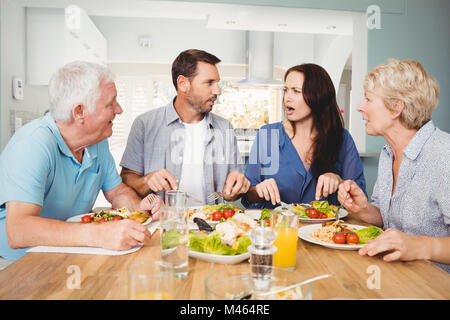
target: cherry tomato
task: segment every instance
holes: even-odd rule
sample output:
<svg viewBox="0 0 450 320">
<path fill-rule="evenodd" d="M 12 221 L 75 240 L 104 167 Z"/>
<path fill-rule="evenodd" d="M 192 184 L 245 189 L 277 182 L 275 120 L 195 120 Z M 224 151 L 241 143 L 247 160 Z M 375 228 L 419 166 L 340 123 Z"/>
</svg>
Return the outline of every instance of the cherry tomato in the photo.
<svg viewBox="0 0 450 320">
<path fill-rule="evenodd" d="M 320 218 L 322 219 L 326 219 L 327 217 L 327 215 L 322 213 Z"/>
<path fill-rule="evenodd" d="M 99 220 L 98 223 L 101 223 L 109 221 L 105 218 L 103 218 Z"/>
<path fill-rule="evenodd" d="M 81 222 L 84 223 L 90 223 L 91 221 L 91 216 L 89 215 L 85 215 L 81 218 Z"/>
<path fill-rule="evenodd" d="M 348 233 L 346 236 L 346 240 L 347 244 L 358 244 L 359 242 L 359 236 L 355 233 Z"/>
<path fill-rule="evenodd" d="M 334 243 L 341 244 L 345 244 L 346 242 L 346 237 L 344 233 L 339 232 L 334 234 L 332 239 Z"/>
<path fill-rule="evenodd" d="M 223 217 L 226 219 L 233 217 L 233 216 L 235 213 L 236 212 L 232 209 L 224 209 L 223 212 Z"/>
<path fill-rule="evenodd" d="M 305 210 L 308 215 L 311 219 L 316 219 L 320 218 L 322 214 L 319 210 L 315 209 L 314 209 L 309 208 Z"/>
<path fill-rule="evenodd" d="M 346 228 L 344 228 L 342 232 L 346 233 L 350 233 L 352 231 L 350 229 Z"/>
<path fill-rule="evenodd" d="M 220 220 L 223 216 L 223 214 L 221 212 L 217 211 L 216 210 L 213 214 L 213 216 L 212 220 L 215 221 L 220 221 Z"/>
<path fill-rule="evenodd" d="M 118 221 L 124 219 L 120 216 L 115 216 L 114 219 L 113 217 L 111 221 Z"/>
</svg>

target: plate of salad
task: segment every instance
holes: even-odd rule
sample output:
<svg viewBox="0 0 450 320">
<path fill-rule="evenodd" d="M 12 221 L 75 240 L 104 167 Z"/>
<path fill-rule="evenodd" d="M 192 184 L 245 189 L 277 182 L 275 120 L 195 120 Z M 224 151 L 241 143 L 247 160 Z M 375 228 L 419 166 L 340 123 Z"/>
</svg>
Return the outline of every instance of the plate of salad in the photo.
<svg viewBox="0 0 450 320">
<path fill-rule="evenodd" d="M 68 222 L 96 223 L 101 223 L 105 222 L 121 220 L 126 219 L 130 219 L 142 224 L 143 225 L 148 225 L 152 220 L 150 214 L 146 212 L 136 211 L 131 211 L 125 208 L 117 209 L 102 209 L 101 211 L 78 215 L 71 217 L 66 220 Z"/>
<path fill-rule="evenodd" d="M 199 224 L 199 231 L 191 230 L 189 236 L 189 256 L 211 262 L 223 264 L 236 264 L 249 258 L 248 247 L 251 243 L 248 233 L 257 223 L 253 218 L 242 213 L 237 213 L 231 218 L 225 221 L 217 223 L 216 225 L 208 227 L 206 224 L 204 228 L 202 226 L 206 221 Z"/>
<path fill-rule="evenodd" d="M 305 226 L 298 229 L 298 237 L 308 242 L 324 246 L 330 248 L 344 250 L 356 250 L 361 248 L 366 245 L 368 241 L 374 239 L 384 232 L 381 228 L 374 226 L 362 226 L 342 223 L 344 222 L 340 220 L 338 221 L 329 222 L 321 224 L 314 224 Z"/>
<path fill-rule="evenodd" d="M 333 205 L 328 203 L 325 199 L 324 201 L 313 201 L 307 204 L 302 203 L 300 204 L 291 204 L 289 209 L 280 206 L 274 209 L 283 211 L 284 210 L 288 210 L 297 214 L 298 214 L 300 222 L 309 223 L 327 222 L 330 221 L 335 220 L 335 216 L 339 206 Z M 348 214 L 347 210 L 341 208 L 339 212 L 339 219 L 345 218 Z"/>
</svg>

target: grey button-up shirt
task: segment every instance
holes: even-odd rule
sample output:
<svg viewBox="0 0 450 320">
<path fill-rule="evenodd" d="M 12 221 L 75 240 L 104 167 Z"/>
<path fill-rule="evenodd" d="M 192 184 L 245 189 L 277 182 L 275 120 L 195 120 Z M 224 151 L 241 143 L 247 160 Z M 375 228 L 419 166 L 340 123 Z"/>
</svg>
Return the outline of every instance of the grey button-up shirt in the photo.
<svg viewBox="0 0 450 320">
<path fill-rule="evenodd" d="M 416 133 L 403 152 L 403 158 L 400 168 L 394 194 L 392 194 L 393 182 L 392 166 L 393 162 L 393 152 L 389 144 L 385 145 L 380 155 L 377 179 L 372 197 L 372 204 L 379 208 L 383 219 L 384 229 L 393 228 L 409 234 L 439 237 L 450 237 L 450 189 L 449 185 L 450 177 L 450 134 L 442 131 L 435 127 L 431 120 Z M 450 272 L 450 265 L 439 265 L 448 272 Z"/>
<path fill-rule="evenodd" d="M 151 172 L 164 168 L 173 174 L 178 180 L 181 176 L 184 149 L 185 127 L 175 109 L 173 104 L 175 100 L 166 106 L 149 111 L 136 118 L 131 128 L 126 147 L 120 164 L 121 166 L 145 175 Z M 233 128 L 229 121 L 212 113 L 208 113 L 205 117 L 207 128 L 205 153 L 197 156 L 204 158 L 204 189 L 205 199 L 199 199 L 206 203 L 206 196 L 215 191 L 222 191 L 227 175 L 231 172 L 237 170 L 243 173 L 243 160 L 239 152 Z M 164 193 L 159 193 L 163 200 Z M 216 200 L 223 202 L 223 198 Z"/>
</svg>

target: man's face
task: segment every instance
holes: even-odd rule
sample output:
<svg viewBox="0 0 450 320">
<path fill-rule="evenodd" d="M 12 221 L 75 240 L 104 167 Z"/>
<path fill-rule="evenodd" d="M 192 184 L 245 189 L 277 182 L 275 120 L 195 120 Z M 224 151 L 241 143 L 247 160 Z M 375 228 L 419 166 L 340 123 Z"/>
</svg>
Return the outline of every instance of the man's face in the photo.
<svg viewBox="0 0 450 320">
<path fill-rule="evenodd" d="M 95 112 L 86 116 L 86 133 L 92 137 L 93 144 L 101 141 L 112 136 L 113 130 L 112 132 L 113 121 L 116 115 L 117 114 L 121 114 L 123 111 L 116 99 L 117 95 L 117 91 L 114 82 L 104 83 L 103 80 L 100 84 L 101 95 L 97 102 Z"/>
<path fill-rule="evenodd" d="M 188 103 L 193 109 L 199 113 L 207 113 L 211 111 L 217 97 L 221 92 L 219 84 L 220 77 L 216 66 L 214 65 L 203 62 L 197 62 L 197 75 L 190 80 L 190 86 L 186 95 L 186 99 Z"/>
</svg>

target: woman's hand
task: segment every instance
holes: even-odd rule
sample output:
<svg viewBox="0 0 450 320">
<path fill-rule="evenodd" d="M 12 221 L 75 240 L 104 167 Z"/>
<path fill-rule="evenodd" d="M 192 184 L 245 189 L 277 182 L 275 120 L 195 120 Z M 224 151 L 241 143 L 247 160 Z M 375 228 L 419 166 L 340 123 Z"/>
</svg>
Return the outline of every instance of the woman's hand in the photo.
<svg viewBox="0 0 450 320">
<path fill-rule="evenodd" d="M 316 200 L 320 200 L 323 197 L 328 197 L 328 195 L 335 193 L 338 189 L 340 183 L 343 181 L 339 175 L 329 172 L 328 172 L 319 176 L 316 189 L 316 192 L 315 196 Z"/>
<path fill-rule="evenodd" d="M 357 214 L 364 210 L 368 207 L 368 200 L 362 189 L 352 180 L 347 180 L 342 182 L 339 186 L 338 197 L 338 201 L 351 213 Z"/>
<path fill-rule="evenodd" d="M 420 259 L 428 259 L 428 242 L 423 238 L 425 237 L 411 235 L 394 229 L 389 228 L 379 236 L 373 240 L 369 240 L 367 245 L 360 249 L 358 253 L 361 255 L 367 255 L 372 256 L 384 252 L 390 252 L 383 257 L 383 260 L 388 261 L 395 261 L 397 260 L 408 261 Z"/>
<path fill-rule="evenodd" d="M 255 186 L 255 191 L 256 191 L 259 198 L 264 199 L 267 201 L 271 201 L 273 205 L 275 205 L 281 201 L 281 200 L 278 188 L 275 179 L 271 178 L 266 180 L 265 180 Z"/>
</svg>

